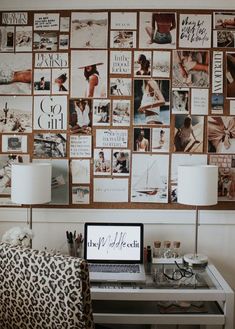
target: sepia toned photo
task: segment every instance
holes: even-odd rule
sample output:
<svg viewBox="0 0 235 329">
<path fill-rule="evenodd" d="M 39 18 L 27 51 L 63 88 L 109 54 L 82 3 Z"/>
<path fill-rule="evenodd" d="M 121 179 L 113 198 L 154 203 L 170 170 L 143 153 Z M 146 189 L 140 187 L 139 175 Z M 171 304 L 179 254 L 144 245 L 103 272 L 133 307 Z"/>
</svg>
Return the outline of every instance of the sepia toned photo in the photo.
<svg viewBox="0 0 235 329">
<path fill-rule="evenodd" d="M 11 53 L 0 53 L 0 94 L 25 95 L 31 95 L 32 70 L 32 53 L 19 53 L 15 54 Z"/>
<path fill-rule="evenodd" d="M 105 99 L 101 100 L 94 99 L 93 102 L 93 112 L 92 110 L 93 116 L 93 127 L 94 125 L 99 126 L 106 126 L 110 125 L 111 115 L 110 110 L 111 112 L 110 105 L 110 101 L 109 99 Z"/>
<path fill-rule="evenodd" d="M 74 100 L 70 100 L 69 105 L 69 125 L 71 134 L 91 134 L 92 130 L 92 103 L 90 99 L 76 99 Z"/>
<path fill-rule="evenodd" d="M 171 61 L 171 52 L 169 51 L 153 51 L 152 68 L 152 75 L 153 77 L 168 78 L 170 77 Z"/>
<path fill-rule="evenodd" d="M 96 149 L 95 147 L 94 152 L 94 175 L 110 175 L 111 173 L 111 149 Z"/>
<path fill-rule="evenodd" d="M 34 93 L 35 95 L 44 94 L 50 94 L 51 88 L 51 70 L 49 69 L 34 69 Z"/>
<path fill-rule="evenodd" d="M 71 51 L 71 65 L 72 69 L 71 74 L 71 98 L 107 98 L 107 50 L 82 50 L 80 51 Z"/>
<path fill-rule="evenodd" d="M 15 47 L 15 51 L 18 52 L 31 52 L 32 50 L 32 26 L 17 26 L 16 29 Z"/>
<path fill-rule="evenodd" d="M 150 150 L 150 128 L 134 128 L 134 141 L 133 150 L 137 152 L 149 152 Z"/>
<path fill-rule="evenodd" d="M 152 55 L 153 54 L 149 51 L 141 52 L 143 51 L 135 51 L 134 54 L 134 76 L 147 76 L 145 77 L 151 76 Z"/>
<path fill-rule="evenodd" d="M 173 56 L 172 83 L 173 87 L 194 87 L 209 88 L 209 51 L 196 51 L 192 50 L 184 51 L 178 50 L 173 52 Z"/>
<path fill-rule="evenodd" d="M 174 152 L 190 152 L 192 153 L 203 152 L 203 148 L 204 116 L 194 116 L 176 114 L 175 117 L 175 123 L 174 146 Z"/>
<path fill-rule="evenodd" d="M 169 155 L 155 155 L 133 154 L 132 159 L 132 170 L 131 193 L 131 202 L 168 203 L 168 181 L 169 159 Z"/>
<path fill-rule="evenodd" d="M 82 185 L 78 186 L 73 186 L 72 189 L 72 204 L 89 204 L 90 202 L 90 186 L 85 186 Z"/>
<path fill-rule="evenodd" d="M 219 30 L 215 30 L 217 31 L 213 31 L 213 45 L 214 47 L 223 48 L 234 48 L 235 42 L 235 31 Z"/>
<path fill-rule="evenodd" d="M 226 96 L 229 98 L 235 98 L 235 53 L 233 52 L 227 52 L 226 55 Z"/>
<path fill-rule="evenodd" d="M 34 142 L 33 146 L 34 148 L 33 152 L 33 156 L 37 158 L 62 158 L 67 156 L 66 147 L 66 141 L 67 139 L 66 134 L 60 134 L 44 133 L 34 134 Z"/>
<path fill-rule="evenodd" d="M 33 50 L 36 51 L 57 51 L 58 47 L 58 37 L 57 32 L 34 32 L 33 46 Z"/>
<path fill-rule="evenodd" d="M 71 21 L 71 48 L 107 48 L 108 26 L 108 12 L 72 12 Z"/>
<path fill-rule="evenodd" d="M 215 153 L 234 153 L 235 151 L 235 118 L 231 116 L 211 116 L 209 117 L 208 118 L 208 125 L 207 123 L 208 131 L 208 152 Z"/>
<path fill-rule="evenodd" d="M 158 127 L 160 128 L 152 128 L 152 133 L 151 152 L 169 152 L 170 140 L 170 128 Z"/>
<path fill-rule="evenodd" d="M 188 114 L 189 112 L 189 89 L 187 88 L 172 88 L 172 113 L 175 114 Z"/>
<path fill-rule="evenodd" d="M 2 134 L 2 152 L 8 153 L 6 152 L 17 153 L 26 153 L 27 151 L 27 144 L 28 136 L 26 135 L 8 135 L 4 134 L 3 136 Z"/>
<path fill-rule="evenodd" d="M 221 201 L 234 201 L 235 199 L 235 155 L 210 155 L 209 158 L 209 164 L 218 166 L 218 200 Z"/>
<path fill-rule="evenodd" d="M 0 99 L 0 133 L 28 133 L 32 132 L 32 96 L 2 96 Z"/>
<path fill-rule="evenodd" d="M 132 82 L 130 78 L 110 78 L 110 95 L 113 96 L 131 96 L 132 94 L 131 85 L 132 87 Z"/>
<path fill-rule="evenodd" d="M 135 79 L 134 82 L 134 124 L 139 125 L 147 124 L 148 125 L 157 125 L 161 124 L 168 125 L 170 121 L 169 96 L 169 80 L 159 80 L 149 79 L 139 80 Z"/>
<path fill-rule="evenodd" d="M 120 31 L 110 31 L 110 48 L 128 48 L 133 49 L 131 48 L 136 48 L 136 31 L 122 30 L 118 30 Z"/>
<path fill-rule="evenodd" d="M 14 50 L 15 32 L 15 30 L 13 26 L 9 27 L 10 26 L 3 27 L 5 26 L 0 26 L 0 52 L 13 52 Z"/>
<path fill-rule="evenodd" d="M 214 25 L 214 29 L 223 29 L 221 30 L 229 29 L 227 30 L 235 29 L 235 12 L 215 12 L 213 13 Z"/>
<path fill-rule="evenodd" d="M 112 122 L 113 126 L 129 126 L 130 124 L 131 106 L 131 101 L 129 100 L 124 100 L 114 99 L 112 103 Z"/>
<path fill-rule="evenodd" d="M 140 12 L 139 33 L 139 48 L 157 48 L 172 49 L 176 48 L 176 13 L 172 12 Z"/>
<path fill-rule="evenodd" d="M 112 163 L 112 174 L 116 176 L 126 176 L 130 174 L 130 150 L 115 150 L 117 149 L 113 150 Z"/>
<path fill-rule="evenodd" d="M 59 37 L 59 49 L 62 50 L 68 50 L 69 48 L 69 34 L 60 34 Z"/>
<path fill-rule="evenodd" d="M 68 94 L 69 92 L 69 69 L 65 69 L 52 69 L 52 93 L 55 94 Z"/>
</svg>

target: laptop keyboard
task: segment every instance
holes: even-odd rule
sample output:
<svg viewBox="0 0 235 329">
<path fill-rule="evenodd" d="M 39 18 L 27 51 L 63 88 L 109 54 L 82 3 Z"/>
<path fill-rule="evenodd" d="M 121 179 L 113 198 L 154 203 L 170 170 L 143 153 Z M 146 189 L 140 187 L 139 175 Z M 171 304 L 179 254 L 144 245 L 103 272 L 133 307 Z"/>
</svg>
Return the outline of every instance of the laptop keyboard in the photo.
<svg viewBox="0 0 235 329">
<path fill-rule="evenodd" d="M 92 272 L 102 272 L 119 273 L 139 273 L 140 271 L 140 266 L 137 264 L 89 264 L 89 271 Z"/>
</svg>

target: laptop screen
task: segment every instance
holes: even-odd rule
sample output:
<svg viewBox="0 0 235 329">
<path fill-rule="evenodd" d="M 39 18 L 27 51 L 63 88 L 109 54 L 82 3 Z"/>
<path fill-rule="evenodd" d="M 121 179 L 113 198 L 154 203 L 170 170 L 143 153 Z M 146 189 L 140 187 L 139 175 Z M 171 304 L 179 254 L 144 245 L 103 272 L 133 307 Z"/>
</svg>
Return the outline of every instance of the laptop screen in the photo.
<svg viewBox="0 0 235 329">
<path fill-rule="evenodd" d="M 85 223 L 84 242 L 84 257 L 88 262 L 105 263 L 143 263 L 143 224 L 139 223 L 137 224 L 115 223 Z"/>
</svg>

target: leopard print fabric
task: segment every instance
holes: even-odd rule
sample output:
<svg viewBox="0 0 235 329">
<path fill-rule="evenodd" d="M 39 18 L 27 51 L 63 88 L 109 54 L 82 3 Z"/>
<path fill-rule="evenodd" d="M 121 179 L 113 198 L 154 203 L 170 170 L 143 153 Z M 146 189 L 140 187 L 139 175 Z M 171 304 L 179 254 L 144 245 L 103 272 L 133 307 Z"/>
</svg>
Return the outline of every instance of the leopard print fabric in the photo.
<svg viewBox="0 0 235 329">
<path fill-rule="evenodd" d="M 90 287 L 87 262 L 83 259 L 60 255 L 52 255 L 47 252 L 19 247 L 14 247 L 1 242 L 0 247 L 0 329 L 7 329 L 94 329 L 93 319 L 91 305 Z"/>
</svg>

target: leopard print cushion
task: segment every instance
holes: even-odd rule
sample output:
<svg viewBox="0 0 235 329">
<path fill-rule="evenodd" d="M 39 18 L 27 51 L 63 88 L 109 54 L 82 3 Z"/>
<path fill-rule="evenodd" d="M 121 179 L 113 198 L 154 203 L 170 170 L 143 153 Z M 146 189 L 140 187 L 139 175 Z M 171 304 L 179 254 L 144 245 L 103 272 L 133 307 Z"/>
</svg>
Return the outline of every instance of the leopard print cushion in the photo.
<svg viewBox="0 0 235 329">
<path fill-rule="evenodd" d="M 43 329 L 94 329 L 93 319 L 91 305 L 90 287 L 87 262 L 83 259 L 60 255 L 52 255 L 47 252 L 19 247 L 14 247 L 1 242 L 0 247 L 0 329 Z"/>
</svg>

